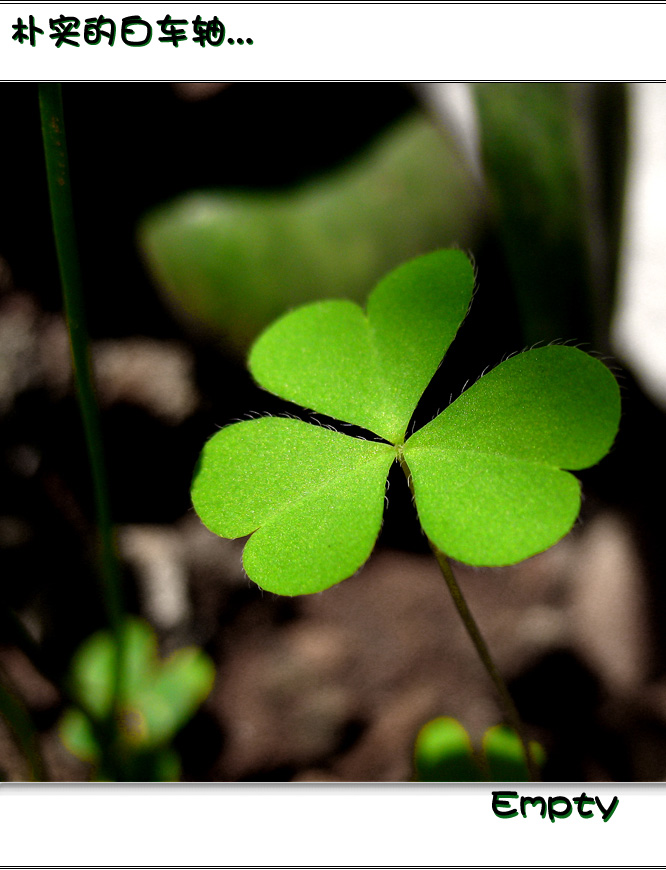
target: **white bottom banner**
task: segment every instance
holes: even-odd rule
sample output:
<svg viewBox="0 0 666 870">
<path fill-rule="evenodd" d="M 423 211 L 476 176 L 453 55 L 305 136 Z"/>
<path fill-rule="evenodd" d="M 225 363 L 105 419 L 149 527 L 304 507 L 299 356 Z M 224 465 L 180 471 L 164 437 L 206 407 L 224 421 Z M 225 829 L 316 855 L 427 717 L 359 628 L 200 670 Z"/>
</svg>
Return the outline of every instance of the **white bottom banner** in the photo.
<svg viewBox="0 0 666 870">
<path fill-rule="evenodd" d="M 346 785 L 314 784 L 266 785 L 244 784 L 168 785 L 4 785 L 0 787 L 1 866 L 256 867 L 415 867 L 663 866 L 663 818 L 666 811 L 666 785 L 510 783 L 477 785 Z"/>
</svg>

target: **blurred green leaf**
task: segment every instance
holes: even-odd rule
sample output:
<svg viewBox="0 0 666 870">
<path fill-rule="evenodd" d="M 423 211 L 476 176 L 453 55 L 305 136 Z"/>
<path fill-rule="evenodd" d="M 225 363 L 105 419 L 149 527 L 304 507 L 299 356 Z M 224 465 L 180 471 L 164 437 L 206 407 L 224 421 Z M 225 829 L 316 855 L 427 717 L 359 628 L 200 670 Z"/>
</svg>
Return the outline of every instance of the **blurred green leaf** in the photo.
<svg viewBox="0 0 666 870">
<path fill-rule="evenodd" d="M 243 354 L 261 329 L 292 306 L 323 298 L 362 298 L 378 278 L 407 258 L 447 244 L 468 245 L 478 222 L 480 199 L 469 174 L 450 143 L 422 113 L 415 113 L 401 120 L 378 138 L 371 148 L 343 168 L 294 190 L 275 192 L 224 191 L 191 193 L 148 214 L 139 225 L 138 244 L 154 279 L 177 312 L 223 338 L 228 348 Z"/>
<path fill-rule="evenodd" d="M 599 349 L 606 349 L 616 271 L 626 149 L 626 94 L 621 83 L 608 83 L 604 85 L 543 82 L 475 83 L 473 86 L 479 121 L 483 164 L 498 236 L 519 310 L 526 344 L 572 337 L 579 341 L 593 341 Z"/>
<path fill-rule="evenodd" d="M 427 723 L 421 728 L 417 737 L 414 751 L 415 779 L 421 782 L 477 782 L 483 780 L 480 768 L 476 760 L 468 733 L 458 721 L 450 717 L 439 717 Z"/>
<path fill-rule="evenodd" d="M 415 780 L 421 782 L 522 782 L 530 779 L 522 744 L 517 734 L 509 727 L 502 725 L 493 726 L 485 732 L 482 741 L 482 758 L 477 757 L 467 732 L 456 719 L 449 717 L 439 717 L 425 724 L 418 733 L 414 750 Z M 546 759 L 543 748 L 532 740 L 529 745 L 530 751 L 538 766 L 542 767 Z"/>
<path fill-rule="evenodd" d="M 64 744 L 70 752 L 82 760 L 91 763 L 98 763 L 101 754 L 100 749 L 91 721 L 81 710 L 74 708 L 68 708 L 61 718 L 59 725 L 59 731 Z"/>
<path fill-rule="evenodd" d="M 125 626 L 124 667 L 120 701 L 121 706 L 111 734 L 106 723 L 111 715 L 114 673 L 114 640 L 109 632 L 101 631 L 89 638 L 76 653 L 71 665 L 70 682 L 72 694 L 81 704 L 82 709 L 69 708 L 60 721 L 60 733 L 67 748 L 83 760 L 99 765 L 104 759 L 104 746 L 100 745 L 100 740 L 117 738 L 126 768 L 125 775 L 134 773 L 139 779 L 153 771 L 170 772 L 170 779 L 178 764 L 178 759 L 168 745 L 180 728 L 188 721 L 211 690 L 214 678 L 214 667 L 207 655 L 197 648 L 183 648 L 162 661 L 158 656 L 157 639 L 151 627 L 140 619 L 127 619 Z"/>
<path fill-rule="evenodd" d="M 522 744 L 517 734 L 509 727 L 502 725 L 497 725 L 488 729 L 484 735 L 482 744 L 484 757 L 488 768 L 488 773 L 490 781 L 518 782 L 529 781 L 529 773 Z M 546 756 L 542 746 L 535 741 L 529 741 L 529 751 L 539 767 L 543 766 L 546 760 Z"/>
<path fill-rule="evenodd" d="M 146 745 L 162 744 L 170 740 L 189 720 L 211 690 L 214 678 L 214 667 L 209 658 L 198 649 L 191 647 L 178 650 L 163 661 L 137 694 L 134 704 L 145 718 Z"/>
</svg>

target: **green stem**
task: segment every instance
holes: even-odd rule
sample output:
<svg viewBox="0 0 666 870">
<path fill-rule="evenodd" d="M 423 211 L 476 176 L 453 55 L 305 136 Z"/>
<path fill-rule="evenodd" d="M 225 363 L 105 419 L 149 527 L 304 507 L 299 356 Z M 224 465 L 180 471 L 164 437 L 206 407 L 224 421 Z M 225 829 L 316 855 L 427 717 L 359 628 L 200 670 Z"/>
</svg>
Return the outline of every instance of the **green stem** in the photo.
<svg viewBox="0 0 666 870">
<path fill-rule="evenodd" d="M 494 662 L 484 639 L 473 617 L 454 575 L 450 564 L 446 556 L 430 541 L 428 542 L 436 558 L 459 614 L 475 647 L 480 658 L 500 697 L 508 723 L 518 736 L 521 742 L 525 756 L 531 781 L 535 782 L 540 780 L 539 772 L 533 758 L 522 721 L 504 680 Z"/>
<path fill-rule="evenodd" d="M 434 554 L 459 614 L 483 664 L 499 695 L 508 723 L 518 736 L 522 745 L 531 781 L 537 782 L 541 779 L 525 734 L 525 729 L 517 709 L 504 680 L 493 660 L 487 645 L 459 587 L 448 559 L 444 553 L 428 538 L 429 546 Z M 413 497 L 414 491 L 411 473 L 401 451 L 398 457 Z"/>
<path fill-rule="evenodd" d="M 123 652 L 123 608 L 121 574 L 110 510 L 98 407 L 94 389 L 88 337 L 84 312 L 84 303 L 71 192 L 61 88 L 59 83 L 40 83 L 39 94 L 43 138 L 52 218 L 76 388 L 83 424 L 93 486 L 97 533 L 97 545 L 103 601 L 117 650 L 114 674 L 114 708 L 116 708 L 121 688 Z"/>
</svg>

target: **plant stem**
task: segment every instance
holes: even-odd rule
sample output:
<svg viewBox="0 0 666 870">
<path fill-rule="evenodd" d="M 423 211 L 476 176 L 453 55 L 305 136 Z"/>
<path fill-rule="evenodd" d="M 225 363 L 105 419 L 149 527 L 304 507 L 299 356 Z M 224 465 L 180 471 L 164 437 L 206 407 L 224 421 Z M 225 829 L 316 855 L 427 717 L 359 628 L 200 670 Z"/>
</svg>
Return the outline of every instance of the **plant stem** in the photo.
<svg viewBox="0 0 666 870">
<path fill-rule="evenodd" d="M 529 744 L 525 734 L 525 729 L 517 709 L 504 680 L 493 660 L 488 647 L 460 589 L 448 559 L 444 553 L 428 538 L 429 545 L 436 559 L 459 614 L 483 664 L 499 695 L 508 723 L 518 736 L 522 745 L 531 782 L 540 781 L 539 771 L 529 748 Z M 414 500 L 415 497 L 411 473 L 401 451 L 398 457 Z"/>
<path fill-rule="evenodd" d="M 123 666 L 123 608 L 121 574 L 110 510 L 107 479 L 103 453 L 99 412 L 94 389 L 88 337 L 84 311 L 84 303 L 71 192 L 61 88 L 60 83 L 40 83 L 39 88 L 41 119 L 52 218 L 76 388 L 82 419 L 93 485 L 97 533 L 96 545 L 103 600 L 109 624 L 115 641 L 116 655 L 114 674 L 114 709 L 120 694 Z"/>
<path fill-rule="evenodd" d="M 494 662 L 484 639 L 473 617 L 454 575 L 450 564 L 446 556 L 430 541 L 428 542 L 436 558 L 459 614 L 483 664 L 499 695 L 509 724 L 519 737 L 523 748 L 531 781 L 535 782 L 540 780 L 539 773 L 531 753 L 521 718 L 504 680 Z"/>
</svg>

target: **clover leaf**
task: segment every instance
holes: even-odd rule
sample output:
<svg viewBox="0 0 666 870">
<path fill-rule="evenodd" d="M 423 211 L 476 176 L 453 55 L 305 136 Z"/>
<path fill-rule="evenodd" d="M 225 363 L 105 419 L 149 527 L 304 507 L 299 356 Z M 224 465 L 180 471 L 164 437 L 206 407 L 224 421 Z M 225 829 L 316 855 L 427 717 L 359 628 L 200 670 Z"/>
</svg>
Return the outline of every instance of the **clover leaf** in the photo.
<svg viewBox="0 0 666 870">
<path fill-rule="evenodd" d="M 393 461 L 399 461 L 410 479 L 421 524 L 430 541 L 446 555 L 472 565 L 508 565 L 547 549 L 571 529 L 580 508 L 580 483 L 570 472 L 597 463 L 610 449 L 619 424 L 620 405 L 618 385 L 606 365 L 575 347 L 555 345 L 530 350 L 506 360 L 474 384 L 427 425 L 405 440 L 406 430 L 418 402 L 468 311 L 474 286 L 473 266 L 461 251 L 447 250 L 426 254 L 398 267 L 380 282 L 369 297 L 366 310 L 345 300 L 313 303 L 286 314 L 261 334 L 250 353 L 249 368 L 259 385 L 283 398 L 375 433 L 384 441 L 369 441 L 297 420 L 266 417 L 226 426 L 205 444 L 194 477 L 191 499 L 206 527 L 229 539 L 251 535 L 242 557 L 247 575 L 263 588 L 286 596 L 321 591 L 353 574 L 369 558 L 381 525 L 386 477 Z"/>
<path fill-rule="evenodd" d="M 427 722 L 420 730 L 415 741 L 414 756 L 415 780 L 419 782 L 517 782 L 528 781 L 530 777 L 524 748 L 520 738 L 514 730 L 504 725 L 493 726 L 484 733 L 480 752 L 476 751 L 464 726 L 452 717 L 442 716 Z M 547 758 L 543 747 L 535 741 L 530 741 L 529 750 L 538 768 L 542 768 Z"/>
</svg>

